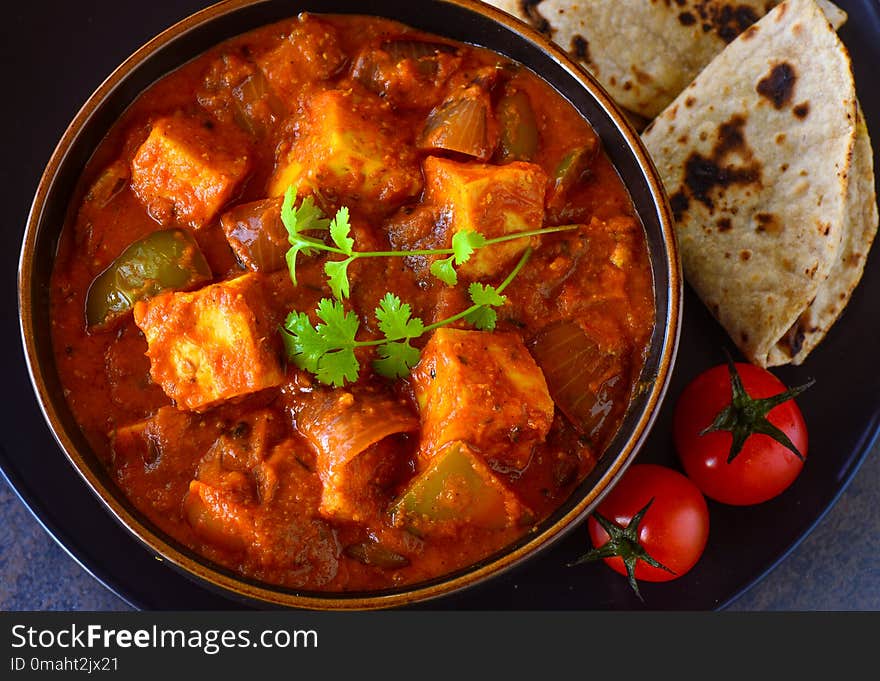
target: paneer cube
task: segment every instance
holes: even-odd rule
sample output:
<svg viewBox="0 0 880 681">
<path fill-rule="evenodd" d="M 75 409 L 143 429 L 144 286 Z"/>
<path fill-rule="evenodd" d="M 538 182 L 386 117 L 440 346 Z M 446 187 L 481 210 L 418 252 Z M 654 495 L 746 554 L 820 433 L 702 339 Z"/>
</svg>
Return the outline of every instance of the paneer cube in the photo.
<svg viewBox="0 0 880 681">
<path fill-rule="evenodd" d="M 283 371 L 272 343 L 273 328 L 264 312 L 265 304 L 259 275 L 251 273 L 192 292 L 181 292 L 162 294 L 145 302 L 137 303 L 134 310 L 135 322 L 145 334 L 148 344 L 147 356 L 151 359 L 151 376 L 182 409 L 203 411 L 221 402 L 280 385 L 283 379 Z"/>
<path fill-rule="evenodd" d="M 302 132 L 296 141 L 286 148 L 282 144 L 274 173 L 269 183 L 269 195 L 282 196 L 290 185 L 298 185 L 301 192 L 316 190 L 330 200 L 389 213 L 404 201 L 419 194 L 422 187 L 422 176 L 414 153 L 409 146 L 401 142 L 392 122 L 394 116 L 388 105 L 375 96 L 357 94 L 351 91 L 330 90 L 318 93 L 309 100 Z"/>
<path fill-rule="evenodd" d="M 422 359 L 412 372 L 413 387 L 421 416 L 422 451 L 425 456 L 434 456 L 445 443 L 462 440 L 489 460 L 519 471 L 528 463 L 534 446 L 544 441 L 553 421 L 554 407 L 544 376 L 517 334 L 493 333 L 442 328 L 435 331 L 422 353 Z"/>
<path fill-rule="evenodd" d="M 523 162 L 515 162 L 501 166 L 460 162 L 432 156 L 424 161 L 424 173 L 427 190 L 426 202 L 441 207 L 442 212 L 448 215 L 450 228 L 449 237 L 450 243 L 453 233 L 466 230 L 476 231 L 489 238 L 542 228 L 544 219 L 544 200 L 548 178 L 540 166 Z M 459 268 L 459 273 L 467 278 L 476 279 L 494 276 L 513 263 L 528 246 L 538 247 L 539 237 L 512 240 L 475 252 L 469 261 Z"/>
<path fill-rule="evenodd" d="M 420 534 L 441 533 L 445 530 L 453 532 L 464 524 L 492 530 L 499 530 L 525 524 L 533 518 L 533 514 L 519 499 L 514 492 L 504 485 L 480 457 L 462 442 L 455 442 L 447 445 L 413 481 L 392 507 L 391 512 L 394 522 Z"/>
<path fill-rule="evenodd" d="M 153 124 L 149 136 L 137 150 L 132 160 L 131 175 L 133 190 L 155 218 L 164 224 L 175 222 L 198 228 L 210 223 L 226 203 L 231 200 L 250 169 L 247 143 L 242 132 L 233 126 L 223 126 L 207 117 L 196 117 L 178 114 L 156 120 Z"/>
</svg>

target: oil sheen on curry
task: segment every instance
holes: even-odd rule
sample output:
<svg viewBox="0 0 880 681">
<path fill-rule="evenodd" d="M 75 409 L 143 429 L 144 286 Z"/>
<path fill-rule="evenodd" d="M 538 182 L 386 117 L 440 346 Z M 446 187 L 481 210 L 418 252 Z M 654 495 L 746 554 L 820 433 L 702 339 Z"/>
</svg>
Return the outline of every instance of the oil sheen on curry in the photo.
<svg viewBox="0 0 880 681">
<path fill-rule="evenodd" d="M 435 578 L 485 558 L 527 533 L 561 504 L 595 464 L 622 420 L 644 361 L 654 318 L 654 292 L 644 234 L 630 198 L 588 123 L 543 80 L 499 55 L 376 18 L 303 15 L 228 40 L 154 84 L 137 99 L 104 139 L 86 169 L 59 247 L 52 283 L 53 343 L 67 400 L 84 433 L 132 504 L 164 532 L 204 557 L 249 578 L 302 590 L 339 592 L 387 589 Z"/>
</svg>

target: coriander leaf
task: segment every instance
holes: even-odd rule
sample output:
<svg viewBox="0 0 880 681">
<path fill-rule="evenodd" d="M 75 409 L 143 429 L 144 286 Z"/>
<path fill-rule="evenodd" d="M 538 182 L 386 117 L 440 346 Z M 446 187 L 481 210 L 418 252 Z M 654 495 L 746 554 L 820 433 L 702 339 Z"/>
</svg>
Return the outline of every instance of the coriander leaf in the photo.
<svg viewBox="0 0 880 681">
<path fill-rule="evenodd" d="M 286 191 L 282 205 L 281 218 L 291 240 L 302 232 L 316 230 L 326 230 L 330 223 L 321 210 L 314 202 L 313 197 L 309 196 L 303 199 L 297 209 L 294 205 L 298 190 L 297 186 L 291 185 Z"/>
<path fill-rule="evenodd" d="M 380 358 L 373 362 L 374 369 L 381 375 L 393 379 L 401 378 L 409 374 L 411 369 L 420 361 L 420 351 L 410 345 L 408 340 L 389 342 L 379 346 L 378 351 Z"/>
<path fill-rule="evenodd" d="M 358 379 L 360 366 L 352 348 L 346 348 L 326 353 L 322 356 L 316 373 L 318 380 L 334 387 L 343 387 L 346 381 L 353 382 Z"/>
<path fill-rule="evenodd" d="M 353 254 L 354 239 L 350 237 L 351 229 L 349 219 L 349 211 L 347 207 L 343 206 L 337 212 L 329 227 L 331 237 L 336 246 L 349 256 Z"/>
<path fill-rule="evenodd" d="M 317 371 L 320 358 L 326 350 L 326 345 L 317 330 L 313 327 L 307 314 L 293 311 L 286 319 L 282 336 L 287 354 L 298 367 L 313 373 Z"/>
<path fill-rule="evenodd" d="M 476 307 L 465 316 L 465 319 L 472 324 L 478 329 L 488 331 L 494 330 L 497 320 L 497 313 L 493 308 L 483 305 Z"/>
<path fill-rule="evenodd" d="M 296 260 L 297 256 L 303 247 L 301 246 L 293 246 L 286 252 L 286 261 L 291 279 L 295 287 L 297 284 L 298 286 L 296 276 Z"/>
<path fill-rule="evenodd" d="M 493 286 L 475 282 L 470 285 L 468 290 L 472 301 L 477 307 L 466 315 L 466 319 L 480 330 L 494 330 L 498 316 L 493 307 L 505 305 L 507 299 Z"/>
<path fill-rule="evenodd" d="M 486 246 L 487 242 L 484 236 L 478 232 L 471 230 L 463 230 L 455 233 L 452 239 L 452 247 L 456 265 L 461 265 L 467 262 L 475 250 Z"/>
<path fill-rule="evenodd" d="M 350 293 L 350 283 L 348 277 L 347 270 L 353 259 L 351 257 L 342 261 L 327 261 L 324 266 L 324 271 L 328 278 L 328 283 L 335 298 L 340 300 L 349 297 Z"/>
<path fill-rule="evenodd" d="M 454 255 L 448 258 L 434 261 L 430 267 L 431 274 L 449 286 L 455 286 L 457 283 L 457 274 L 453 266 Z"/>
<path fill-rule="evenodd" d="M 325 229 L 330 222 L 323 217 L 322 211 L 314 204 L 312 197 L 307 197 L 303 199 L 299 208 L 294 206 L 298 189 L 296 185 L 291 185 L 286 189 L 281 210 L 281 218 L 288 234 L 288 239 L 291 246 L 286 255 L 286 261 L 292 282 L 297 286 L 296 271 L 296 258 L 301 251 L 306 255 L 311 255 L 314 247 L 319 247 L 324 244 L 316 239 L 303 235 L 302 232 L 308 230 Z"/>
<path fill-rule="evenodd" d="M 374 312 L 380 329 L 387 339 L 392 341 L 396 340 L 416 338 L 422 335 L 424 331 L 424 324 L 420 318 L 411 318 L 411 305 L 402 303 L 398 296 L 387 292 Z"/>
<path fill-rule="evenodd" d="M 313 197 L 307 196 L 302 200 L 301 204 L 296 213 L 299 226 L 298 232 L 321 230 L 326 230 L 331 222 L 324 216 L 323 212 L 314 202 Z"/>
<path fill-rule="evenodd" d="M 291 237 L 297 233 L 297 223 L 296 212 L 294 206 L 295 199 L 298 191 L 298 186 L 294 185 L 290 185 L 285 192 L 281 210 L 281 220 Z"/>
<path fill-rule="evenodd" d="M 359 320 L 353 312 L 346 312 L 342 303 L 337 300 L 322 298 L 319 302 L 316 312 L 324 324 L 318 325 L 317 330 L 325 341 L 330 345 L 341 347 L 348 347 L 353 346 L 359 326 Z"/>
<path fill-rule="evenodd" d="M 478 282 L 474 282 L 469 286 L 468 291 L 472 302 L 477 305 L 501 306 L 506 303 L 506 296 L 499 293 L 496 287 L 489 285 L 484 285 Z"/>
</svg>

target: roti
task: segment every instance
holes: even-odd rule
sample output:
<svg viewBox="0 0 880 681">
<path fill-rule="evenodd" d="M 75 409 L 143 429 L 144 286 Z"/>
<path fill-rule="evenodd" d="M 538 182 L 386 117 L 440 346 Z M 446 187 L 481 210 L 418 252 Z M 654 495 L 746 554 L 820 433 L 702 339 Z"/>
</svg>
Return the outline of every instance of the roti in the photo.
<svg viewBox="0 0 880 681">
<path fill-rule="evenodd" d="M 619 105 L 647 119 L 652 119 L 664 109 L 710 61 L 743 31 L 778 4 L 779 0 L 681 0 L 674 1 L 621 0 L 489 0 L 490 3 L 531 24 L 550 37 L 592 73 Z M 820 0 L 831 22 L 836 28 L 845 23 L 847 14 L 829 2 Z"/>
<path fill-rule="evenodd" d="M 769 366 L 790 363 L 800 365 L 827 333 L 843 312 L 863 273 L 867 257 L 878 230 L 878 212 L 871 140 L 860 107 L 857 113 L 857 131 L 850 172 L 842 243 L 828 278 L 820 285 L 814 300 L 780 341 L 771 349 L 768 361 Z"/>
<path fill-rule="evenodd" d="M 685 278 L 748 359 L 761 367 L 801 362 L 821 340 L 842 311 L 861 276 L 877 226 L 877 218 L 870 139 L 860 115 L 848 52 L 814 0 L 785 0 L 726 47 L 644 132 L 643 139 L 663 179 L 674 213 Z"/>
</svg>

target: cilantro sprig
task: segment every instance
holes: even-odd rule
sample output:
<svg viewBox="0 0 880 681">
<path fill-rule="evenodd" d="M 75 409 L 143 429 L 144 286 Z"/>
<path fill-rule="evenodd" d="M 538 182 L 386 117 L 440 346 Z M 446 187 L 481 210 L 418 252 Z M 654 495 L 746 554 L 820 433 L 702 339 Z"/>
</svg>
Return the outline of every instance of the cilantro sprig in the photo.
<svg viewBox="0 0 880 681">
<path fill-rule="evenodd" d="M 504 305 L 508 299 L 502 294 L 519 273 L 531 255 L 533 249 L 527 248 L 515 267 L 498 287 L 473 282 L 468 289 L 472 305 L 457 314 L 426 326 L 420 318 L 412 316 L 412 307 L 388 291 L 373 312 L 383 338 L 371 340 L 357 340 L 360 322 L 354 312 L 346 311 L 342 300 L 325 298 L 320 301 L 316 309 L 316 316 L 320 321 L 313 325 L 307 313 L 293 311 L 285 322 L 282 333 L 288 357 L 300 368 L 313 374 L 321 382 L 334 387 L 341 387 L 357 380 L 360 370 L 360 363 L 354 351 L 360 348 L 376 348 L 378 356 L 373 362 L 373 368 L 380 375 L 394 379 L 406 376 L 420 359 L 420 350 L 410 345 L 412 341 L 438 328 L 463 320 L 482 330 L 494 330 L 497 322 L 496 308 Z"/>
<path fill-rule="evenodd" d="M 295 206 L 297 186 L 290 186 L 285 193 L 281 211 L 281 219 L 288 233 L 290 248 L 287 254 L 287 263 L 293 283 L 297 284 L 296 271 L 297 258 L 300 253 L 308 257 L 319 251 L 344 256 L 342 260 L 327 260 L 324 265 L 324 270 L 334 297 L 341 300 L 349 297 L 351 288 L 348 272 L 350 264 L 358 259 L 375 257 L 450 256 L 431 263 L 430 273 L 449 286 L 456 286 L 458 281 L 456 268 L 468 262 L 476 250 L 509 241 L 539 235 L 578 229 L 576 224 L 513 233 L 488 239 L 478 232 L 471 230 L 461 230 L 452 237 L 451 248 L 436 249 L 373 251 L 357 251 L 352 237 L 349 210 L 345 207 L 340 208 L 332 219 L 328 219 L 310 196 L 303 199 L 299 207 Z M 328 232 L 333 246 L 313 234 L 314 232 Z"/>
</svg>

